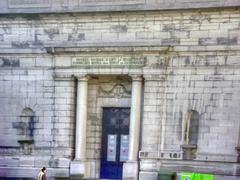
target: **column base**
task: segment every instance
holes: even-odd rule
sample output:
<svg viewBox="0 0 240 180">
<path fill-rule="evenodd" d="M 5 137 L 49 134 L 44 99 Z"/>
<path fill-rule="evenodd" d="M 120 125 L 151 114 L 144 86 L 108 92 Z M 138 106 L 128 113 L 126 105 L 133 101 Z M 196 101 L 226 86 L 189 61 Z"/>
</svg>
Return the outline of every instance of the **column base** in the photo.
<svg viewBox="0 0 240 180">
<path fill-rule="evenodd" d="M 123 164 L 123 180 L 137 180 L 138 178 L 138 172 L 139 168 L 138 168 L 139 166 L 138 161 L 133 161 L 135 162 L 127 162 Z"/>
<path fill-rule="evenodd" d="M 82 178 L 89 178 L 90 174 L 90 165 L 87 161 L 73 160 L 72 162 L 71 160 L 70 167 L 70 175 L 71 177 Z"/>
</svg>

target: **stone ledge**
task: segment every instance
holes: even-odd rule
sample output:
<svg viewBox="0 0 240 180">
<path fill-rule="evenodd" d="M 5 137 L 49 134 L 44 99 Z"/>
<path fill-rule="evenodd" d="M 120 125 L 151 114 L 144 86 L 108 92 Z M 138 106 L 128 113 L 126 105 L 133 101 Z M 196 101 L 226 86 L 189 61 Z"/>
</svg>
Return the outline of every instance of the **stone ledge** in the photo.
<svg viewBox="0 0 240 180">
<path fill-rule="evenodd" d="M 150 172 L 140 171 L 139 180 L 153 180 L 157 179 L 157 172 Z M 218 175 L 213 176 L 215 177 L 215 180 L 239 180 L 240 176 L 230 176 Z M 177 179 L 179 180 L 181 177 L 181 172 L 179 173 L 177 173 Z"/>
<path fill-rule="evenodd" d="M 233 163 L 215 162 L 209 162 L 191 161 L 177 161 L 171 160 L 173 161 L 162 160 L 159 164 L 159 168 L 161 167 L 168 168 L 177 172 L 188 171 L 192 172 L 207 173 L 212 173 L 218 175 L 224 175 L 233 176 L 238 174 L 238 170 L 240 165 L 237 163 Z"/>
</svg>

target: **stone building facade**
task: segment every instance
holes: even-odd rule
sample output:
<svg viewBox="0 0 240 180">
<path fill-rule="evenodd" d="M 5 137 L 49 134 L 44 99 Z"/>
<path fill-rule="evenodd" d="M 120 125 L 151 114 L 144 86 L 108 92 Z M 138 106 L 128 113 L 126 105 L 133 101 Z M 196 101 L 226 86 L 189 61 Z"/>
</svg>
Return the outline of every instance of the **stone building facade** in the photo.
<svg viewBox="0 0 240 180">
<path fill-rule="evenodd" d="M 116 166 L 118 179 L 156 180 L 158 170 L 169 169 L 178 173 L 189 171 L 216 174 L 216 180 L 236 180 L 240 178 L 240 30 L 240 2 L 236 0 L 218 1 L 199 0 L 198 2 L 189 0 L 130 0 L 103 0 L 99 1 L 91 0 L 45 0 L 33 1 L 1 0 L 0 5 L 0 155 L 0 177 L 22 177 L 35 178 L 41 166 L 46 166 L 48 170 L 48 177 L 54 178 L 81 175 L 89 179 L 106 178 L 107 174 L 103 169 Z"/>
</svg>

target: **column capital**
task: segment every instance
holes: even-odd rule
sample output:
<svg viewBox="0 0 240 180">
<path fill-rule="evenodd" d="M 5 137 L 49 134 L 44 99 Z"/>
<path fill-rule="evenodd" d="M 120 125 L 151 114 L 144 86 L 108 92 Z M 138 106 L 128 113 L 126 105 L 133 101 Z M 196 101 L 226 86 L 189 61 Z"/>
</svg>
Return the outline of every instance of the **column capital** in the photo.
<svg viewBox="0 0 240 180">
<path fill-rule="evenodd" d="M 142 75 L 138 74 L 130 74 L 129 76 L 131 77 L 132 81 L 142 81 L 143 77 L 142 79 Z"/>
<path fill-rule="evenodd" d="M 77 74 L 75 75 L 76 74 L 72 75 L 79 81 L 88 81 L 90 78 L 90 76 L 86 74 Z"/>
</svg>

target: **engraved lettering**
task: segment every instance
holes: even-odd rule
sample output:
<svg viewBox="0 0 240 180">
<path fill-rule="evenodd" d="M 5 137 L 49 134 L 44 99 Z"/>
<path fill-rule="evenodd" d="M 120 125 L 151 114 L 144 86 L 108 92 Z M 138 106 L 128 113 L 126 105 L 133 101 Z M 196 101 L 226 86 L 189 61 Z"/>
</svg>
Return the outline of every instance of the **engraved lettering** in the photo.
<svg viewBox="0 0 240 180">
<path fill-rule="evenodd" d="M 142 58 L 130 57 L 117 56 L 111 57 L 92 57 L 85 56 L 81 57 L 76 57 L 72 58 L 72 66 L 77 67 L 83 67 L 81 68 L 88 67 L 143 67 L 144 65 L 144 61 Z"/>
</svg>

